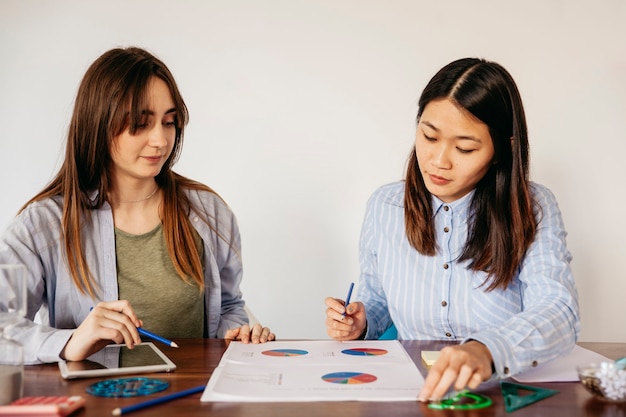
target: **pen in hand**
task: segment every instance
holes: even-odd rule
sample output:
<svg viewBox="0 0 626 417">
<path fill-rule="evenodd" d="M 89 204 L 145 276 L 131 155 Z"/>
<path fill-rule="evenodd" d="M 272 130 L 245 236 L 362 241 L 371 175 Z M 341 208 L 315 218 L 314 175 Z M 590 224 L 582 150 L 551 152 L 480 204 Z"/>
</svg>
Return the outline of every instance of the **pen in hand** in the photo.
<svg viewBox="0 0 626 417">
<path fill-rule="evenodd" d="M 146 330 L 140 327 L 136 327 L 139 334 L 145 337 L 147 337 L 160 342 L 171 347 L 177 348 L 179 347 L 175 342 L 160 336 L 156 334 Z M 90 307 L 89 311 L 92 311 L 94 307 Z"/>
<path fill-rule="evenodd" d="M 350 302 L 350 300 L 354 285 L 354 282 L 351 282 L 349 288 L 347 296 L 345 302 L 345 306 L 346 310 L 343 312 L 342 317 L 343 318 L 345 318 L 347 311 L 347 307 Z"/>
</svg>

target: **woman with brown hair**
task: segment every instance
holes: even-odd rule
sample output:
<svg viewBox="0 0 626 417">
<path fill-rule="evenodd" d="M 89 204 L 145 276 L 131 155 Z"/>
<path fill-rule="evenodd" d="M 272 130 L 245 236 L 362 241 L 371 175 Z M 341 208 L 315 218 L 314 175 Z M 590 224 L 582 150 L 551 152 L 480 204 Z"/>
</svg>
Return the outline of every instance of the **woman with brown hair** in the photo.
<svg viewBox="0 0 626 417">
<path fill-rule="evenodd" d="M 383 186 L 372 195 L 368 203 L 360 243 L 361 273 L 357 301 L 345 306 L 342 300 L 327 298 L 326 322 L 328 335 L 338 340 L 375 339 L 395 325 L 399 339 L 444 340 L 458 343 L 441 350 L 438 360 L 431 368 L 419 397 L 423 401 L 440 399 L 452 385 L 455 389 L 474 388 L 492 377 L 506 378 L 552 359 L 572 348 L 580 332 L 577 293 L 570 267 L 571 256 L 566 246 L 564 225 L 555 197 L 547 188 L 529 180 L 529 158 L 526 120 L 518 89 L 511 75 L 499 64 L 479 59 L 467 58 L 452 62 L 438 71 L 426 86 L 419 100 L 415 144 L 409 159 L 405 181 Z"/>
<path fill-rule="evenodd" d="M 79 87 L 69 130 L 64 162 L 55 178 L 39 193 L 26 203 L 5 233 L 0 243 L 0 263 L 26 264 L 28 271 L 28 323 L 13 330 L 13 336 L 25 346 L 25 363 L 52 362 L 61 359 L 82 360 L 109 343 L 124 343 L 130 347 L 142 341 L 136 328 L 142 326 L 166 338 L 215 337 L 259 343 L 275 339 L 274 333 L 258 324 L 250 328 L 239 286 L 242 275 L 239 232 L 235 216 L 224 201 L 210 187 L 176 174 L 172 169 L 180 154 L 188 111 L 170 70 L 157 58 L 139 47 L 107 51 L 89 67 Z M 35 315 L 42 309 L 47 311 L 48 323 L 35 324 Z"/>
</svg>

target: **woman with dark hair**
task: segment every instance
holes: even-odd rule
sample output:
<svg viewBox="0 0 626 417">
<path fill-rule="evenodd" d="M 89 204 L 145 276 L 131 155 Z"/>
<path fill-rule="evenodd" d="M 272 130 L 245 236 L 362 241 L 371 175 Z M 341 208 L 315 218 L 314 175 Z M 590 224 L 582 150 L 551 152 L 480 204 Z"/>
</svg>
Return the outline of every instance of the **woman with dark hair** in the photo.
<svg viewBox="0 0 626 417">
<path fill-rule="evenodd" d="M 571 256 L 566 246 L 566 233 L 555 197 L 546 187 L 529 181 L 529 154 L 526 122 L 521 99 L 514 80 L 501 65 L 480 59 L 466 58 L 447 64 L 430 80 L 419 100 L 415 145 L 409 159 L 405 181 L 382 186 L 369 199 L 362 231 L 360 247 L 361 278 L 356 301 L 345 306 L 342 300 L 327 298 L 326 322 L 328 335 L 338 340 L 376 339 L 394 324 L 400 339 L 444 340 L 459 342 L 443 349 L 431 369 L 419 397 L 421 401 L 440 399 L 450 389 L 475 388 L 482 382 L 494 377 L 508 377 L 555 358 L 573 347 L 579 331 L 579 319 L 577 293 L 570 267 Z"/>
<path fill-rule="evenodd" d="M 55 178 L 39 193 L 24 205 L 0 241 L 0 263 L 25 264 L 28 270 L 28 323 L 13 330 L 12 336 L 24 344 L 26 363 L 51 362 L 61 359 L 82 360 L 109 343 L 124 343 L 130 347 L 142 341 L 136 328 L 142 326 L 167 338 L 204 337 L 234 339 L 257 343 L 275 339 L 274 334 L 257 323 L 251 330 L 239 286 L 242 275 L 239 231 L 234 215 L 225 202 L 209 187 L 175 173 L 172 169 L 180 154 L 188 112 L 173 76 L 163 62 L 142 48 L 111 49 L 98 58 L 88 69 L 79 87 L 69 130 L 64 162 Z M 35 324 L 35 316 L 40 310 L 47 311 L 47 323 Z"/>
</svg>

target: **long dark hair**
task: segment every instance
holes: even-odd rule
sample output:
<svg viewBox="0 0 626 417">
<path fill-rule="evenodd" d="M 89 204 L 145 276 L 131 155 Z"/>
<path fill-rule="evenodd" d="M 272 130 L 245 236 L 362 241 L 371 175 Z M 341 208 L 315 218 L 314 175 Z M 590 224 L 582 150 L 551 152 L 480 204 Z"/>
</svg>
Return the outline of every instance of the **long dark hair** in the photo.
<svg viewBox="0 0 626 417">
<path fill-rule="evenodd" d="M 94 61 L 86 72 L 79 87 L 69 128 L 64 161 L 55 178 L 39 193 L 24 205 L 22 210 L 32 202 L 55 196 L 63 197 L 62 238 L 69 270 L 74 281 L 80 290 L 95 297 L 95 281 L 85 259 L 80 231 L 82 222 L 89 221 L 91 210 L 101 208 L 106 200 L 110 185 L 109 168 L 112 161 L 110 152 L 115 137 L 128 128 L 131 134 L 135 133 L 142 122 L 142 112 L 147 106 L 147 91 L 150 80 L 155 76 L 165 82 L 169 89 L 176 109 L 175 140 L 171 154 L 155 179 L 159 187 L 163 190 L 162 223 L 168 252 L 178 274 L 186 281 L 190 276 L 202 290 L 204 286 L 202 263 L 193 239 L 193 228 L 187 216 L 193 208 L 183 189 L 193 189 L 213 192 L 209 187 L 181 176 L 172 171 L 172 167 L 178 159 L 182 148 L 184 128 L 188 121 L 188 111 L 172 74 L 163 62 L 144 49 L 129 47 L 109 50 Z"/>
<path fill-rule="evenodd" d="M 477 185 L 470 205 L 469 236 L 459 261 L 470 261 L 469 267 L 473 270 L 487 272 L 487 291 L 499 288 L 505 289 L 513 279 L 522 260 L 535 235 L 537 222 L 533 213 L 533 203 L 529 188 L 529 148 L 525 115 L 519 91 L 511 75 L 499 64 L 476 58 L 466 58 L 452 62 L 439 70 L 426 86 L 418 101 L 418 122 L 425 107 L 433 100 L 445 98 L 449 99 L 487 125 L 494 147 L 494 163 Z M 411 245 L 422 254 L 433 255 L 438 251 L 432 215 L 431 195 L 425 187 L 414 148 L 408 160 L 405 187 L 405 224 L 407 237 Z"/>
</svg>

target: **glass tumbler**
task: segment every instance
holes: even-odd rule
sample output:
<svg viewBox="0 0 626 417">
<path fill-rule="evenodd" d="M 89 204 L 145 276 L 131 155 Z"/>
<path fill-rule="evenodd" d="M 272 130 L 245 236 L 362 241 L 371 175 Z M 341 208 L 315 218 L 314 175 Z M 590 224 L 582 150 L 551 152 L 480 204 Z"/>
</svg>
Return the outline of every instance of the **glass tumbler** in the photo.
<svg viewBox="0 0 626 417">
<path fill-rule="evenodd" d="M 22 397 L 23 391 L 23 373 L 24 355 L 23 346 L 18 342 L 7 337 L 7 330 L 18 323 L 26 314 L 26 285 L 27 275 L 25 265 L 14 265 L 0 264 L 0 404 L 7 404 Z"/>
</svg>

